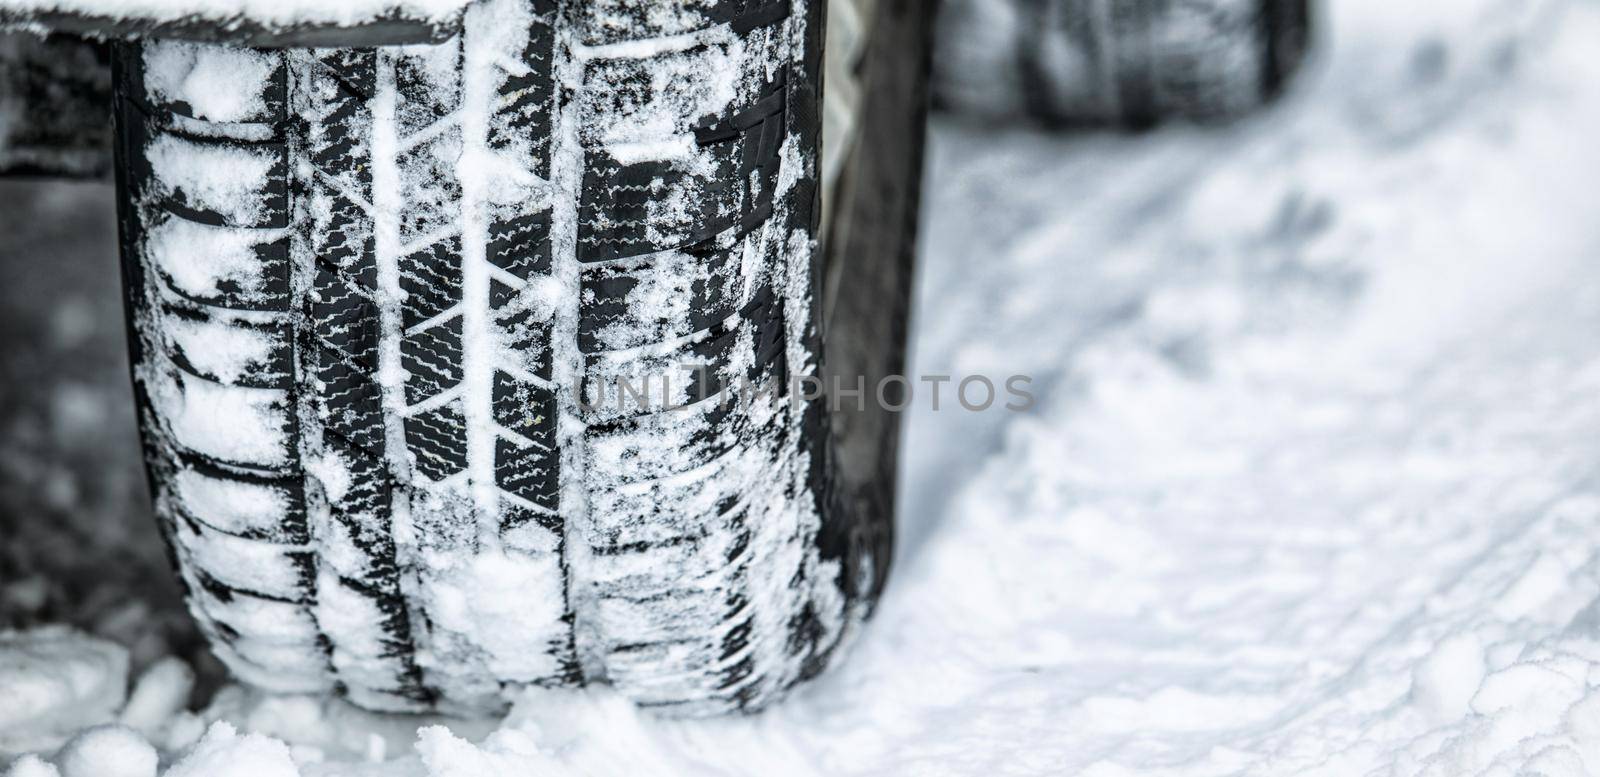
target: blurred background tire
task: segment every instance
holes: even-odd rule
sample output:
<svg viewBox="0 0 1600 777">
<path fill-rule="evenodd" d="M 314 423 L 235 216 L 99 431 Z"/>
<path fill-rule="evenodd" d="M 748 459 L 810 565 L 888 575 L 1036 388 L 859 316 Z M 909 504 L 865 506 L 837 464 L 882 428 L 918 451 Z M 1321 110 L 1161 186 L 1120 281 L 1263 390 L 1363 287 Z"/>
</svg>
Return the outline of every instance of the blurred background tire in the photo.
<svg viewBox="0 0 1600 777">
<path fill-rule="evenodd" d="M 0 174 L 99 177 L 110 171 L 111 155 L 110 134 L 111 84 L 108 54 L 105 45 L 66 35 L 40 36 L 25 32 L 0 33 Z"/>
<path fill-rule="evenodd" d="M 940 17 L 935 63 L 935 95 L 941 109 L 991 119 L 1027 117 L 1052 125 L 1146 126 L 1171 118 L 1212 122 L 1241 115 L 1275 98 L 1304 58 L 1311 35 L 1310 0 L 945 0 Z"/>
</svg>

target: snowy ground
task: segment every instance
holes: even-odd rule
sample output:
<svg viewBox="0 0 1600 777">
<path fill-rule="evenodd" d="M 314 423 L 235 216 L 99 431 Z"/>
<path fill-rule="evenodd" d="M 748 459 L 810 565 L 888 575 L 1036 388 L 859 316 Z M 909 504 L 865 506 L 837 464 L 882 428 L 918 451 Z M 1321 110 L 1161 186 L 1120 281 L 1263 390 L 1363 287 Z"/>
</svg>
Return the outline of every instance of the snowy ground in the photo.
<svg viewBox="0 0 1600 777">
<path fill-rule="evenodd" d="M 156 743 L 169 777 L 229 775 L 902 774 L 959 775 L 1582 775 L 1600 772 L 1600 226 L 1593 186 L 1600 177 L 1600 4 L 1575 0 L 1337 0 L 1324 26 L 1322 61 L 1276 113 L 1225 131 L 1167 130 L 1140 137 L 1056 137 L 939 125 L 934 140 L 916 356 L 918 373 L 1033 374 L 1040 404 L 1032 413 L 920 411 L 910 417 L 903 542 L 894 584 L 856 652 L 837 670 L 764 717 L 708 722 L 655 721 L 606 693 L 529 693 L 506 721 L 445 721 L 374 717 L 317 698 L 262 699 L 232 687 L 212 696 L 215 676 L 178 614 L 142 504 L 131 421 L 122 405 L 114 276 L 65 260 L 109 246 L 108 196 L 95 187 L 7 187 L 6 242 L 0 249 L 0 308 L 6 339 L 0 388 L 0 623 L 68 623 L 132 646 L 132 673 L 158 667 L 120 717 L 142 734 L 100 729 L 55 756 L 62 735 L 113 715 L 102 681 L 120 668 L 103 650 L 0 647 L 1 751 L 39 750 L 68 776 L 151 773 L 143 740 Z M 163 654 L 183 657 L 199 669 L 202 714 L 172 713 L 186 674 Z M 86 703 L 26 730 L 14 710 L 75 693 Z M 50 775 L 41 761 L 22 760 L 11 775 Z"/>
</svg>

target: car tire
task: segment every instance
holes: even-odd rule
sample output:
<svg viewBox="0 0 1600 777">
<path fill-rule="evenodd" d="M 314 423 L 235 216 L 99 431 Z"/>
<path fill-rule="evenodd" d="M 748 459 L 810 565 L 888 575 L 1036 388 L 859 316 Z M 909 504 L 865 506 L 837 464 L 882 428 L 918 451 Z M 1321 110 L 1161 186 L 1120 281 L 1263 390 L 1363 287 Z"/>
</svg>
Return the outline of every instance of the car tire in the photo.
<svg viewBox="0 0 1600 777">
<path fill-rule="evenodd" d="M 811 0 L 717 0 L 665 15 L 634 1 L 486 0 L 469 9 L 462 34 L 438 45 L 332 49 L 268 49 L 173 41 L 119 44 L 114 61 L 120 221 L 134 383 L 155 507 L 194 613 L 218 655 L 239 679 L 274 692 L 338 692 L 368 709 L 463 712 L 500 709 L 518 687 L 607 683 L 640 704 L 687 716 L 760 708 L 823 668 L 859 628 L 883 588 L 891 547 L 895 419 L 865 412 L 833 413 L 816 388 L 841 371 L 878 376 L 902 364 L 920 167 L 929 13 L 919 2 L 880 0 L 858 73 L 869 96 L 838 180 L 818 179 L 823 6 Z M 864 293 L 888 301 L 867 310 Z"/>
</svg>

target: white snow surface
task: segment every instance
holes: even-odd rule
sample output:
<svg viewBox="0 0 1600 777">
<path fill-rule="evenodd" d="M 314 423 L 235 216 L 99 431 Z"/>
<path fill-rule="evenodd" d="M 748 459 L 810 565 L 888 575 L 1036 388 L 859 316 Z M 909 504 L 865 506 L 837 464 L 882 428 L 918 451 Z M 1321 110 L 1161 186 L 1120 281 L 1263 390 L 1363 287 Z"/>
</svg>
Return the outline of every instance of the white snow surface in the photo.
<svg viewBox="0 0 1600 777">
<path fill-rule="evenodd" d="M 160 750 L 166 777 L 210 775 L 878 775 L 1582 775 L 1600 773 L 1600 243 L 1592 185 L 1600 170 L 1599 5 L 1581 0 L 1458 0 L 1436 3 L 1341 0 L 1327 9 L 1320 62 L 1274 113 L 1225 130 L 1173 128 L 1137 136 L 1053 136 L 936 125 L 929 183 L 914 369 L 921 374 L 1029 375 L 1039 404 L 1029 412 L 963 412 L 946 389 L 939 413 L 920 395 L 909 420 L 899 567 L 875 618 L 843 665 L 762 716 L 708 721 L 660 721 L 604 690 L 527 692 L 504 720 L 376 716 L 327 699 L 224 689 L 199 713 L 175 709 L 190 680 L 167 664 L 141 679 L 137 729 Z M 12 765 L 10 776 L 50 774 L 59 741 Z"/>
</svg>

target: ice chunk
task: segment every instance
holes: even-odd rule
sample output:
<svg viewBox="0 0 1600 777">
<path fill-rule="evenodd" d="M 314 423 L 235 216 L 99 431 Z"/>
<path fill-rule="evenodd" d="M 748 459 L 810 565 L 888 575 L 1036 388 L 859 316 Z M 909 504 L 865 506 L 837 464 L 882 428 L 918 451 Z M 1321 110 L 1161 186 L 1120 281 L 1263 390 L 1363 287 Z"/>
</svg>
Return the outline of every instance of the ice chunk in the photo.
<svg viewBox="0 0 1600 777">
<path fill-rule="evenodd" d="M 121 646 L 62 627 L 49 627 L 30 631 L 0 633 L 0 735 L 0 751 L 38 750 L 53 747 L 73 730 L 109 721 L 125 699 L 129 656 Z"/>
<path fill-rule="evenodd" d="M 36 755 L 28 754 L 14 761 L 5 773 L 5 777 L 61 777 L 59 770 L 52 764 L 43 760 Z"/>
<path fill-rule="evenodd" d="M 179 658 L 165 657 L 153 664 L 141 674 L 120 716 L 120 722 L 150 737 L 167 727 L 171 719 L 184 708 L 195 682 L 195 672 Z"/>
<path fill-rule="evenodd" d="M 121 725 L 107 725 L 88 729 L 75 736 L 61 751 L 56 760 L 62 777 L 155 777 L 158 764 L 158 753 L 137 731 Z"/>
<path fill-rule="evenodd" d="M 164 777 L 299 777 L 299 772 L 286 745 L 281 741 L 257 734 L 240 735 L 233 726 L 225 722 L 217 722 L 212 725 L 201 740 L 165 773 Z"/>
</svg>

